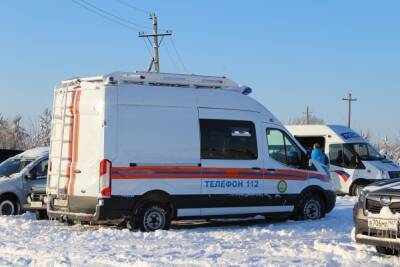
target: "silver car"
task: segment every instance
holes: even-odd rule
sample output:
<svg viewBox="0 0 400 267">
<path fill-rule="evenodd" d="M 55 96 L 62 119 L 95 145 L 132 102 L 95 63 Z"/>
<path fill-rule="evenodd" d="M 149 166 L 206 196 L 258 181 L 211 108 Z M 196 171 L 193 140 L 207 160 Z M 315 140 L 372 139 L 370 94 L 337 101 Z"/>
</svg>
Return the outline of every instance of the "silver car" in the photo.
<svg viewBox="0 0 400 267">
<path fill-rule="evenodd" d="M 23 207 L 27 202 L 27 196 L 31 194 L 32 187 L 41 187 L 45 186 L 47 178 L 48 160 L 49 152 L 48 148 L 36 148 L 34 149 L 28 150 L 5 161 L 0 164 L 0 215 L 14 215 L 19 214 L 23 211 Z"/>
<path fill-rule="evenodd" d="M 365 244 L 374 245 L 379 253 L 390 255 L 399 255 L 400 251 L 400 178 L 373 183 L 360 191 L 359 199 L 353 209 L 355 228 L 355 236 L 356 242 Z"/>
</svg>

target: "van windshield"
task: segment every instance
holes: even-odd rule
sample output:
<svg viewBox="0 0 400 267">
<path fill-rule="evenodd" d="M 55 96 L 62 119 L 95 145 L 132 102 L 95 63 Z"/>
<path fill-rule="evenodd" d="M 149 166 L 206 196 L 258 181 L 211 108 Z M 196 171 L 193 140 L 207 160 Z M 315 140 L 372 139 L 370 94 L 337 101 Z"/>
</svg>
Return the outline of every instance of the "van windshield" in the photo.
<svg viewBox="0 0 400 267">
<path fill-rule="evenodd" d="M 351 144 L 346 144 L 362 159 L 360 160 L 369 161 L 380 160 L 384 160 L 385 158 L 369 144 L 367 143 L 349 143 Z"/>
<path fill-rule="evenodd" d="M 29 164 L 33 161 L 32 160 L 26 159 L 9 159 L 0 164 L 0 176 L 9 176 L 13 174 L 18 173 L 23 169 Z"/>
</svg>

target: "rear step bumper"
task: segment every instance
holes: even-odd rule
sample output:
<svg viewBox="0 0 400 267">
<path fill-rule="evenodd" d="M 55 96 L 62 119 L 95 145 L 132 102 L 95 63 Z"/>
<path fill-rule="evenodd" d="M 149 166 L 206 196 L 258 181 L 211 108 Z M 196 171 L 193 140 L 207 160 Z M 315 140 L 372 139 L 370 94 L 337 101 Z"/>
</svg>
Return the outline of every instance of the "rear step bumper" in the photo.
<svg viewBox="0 0 400 267">
<path fill-rule="evenodd" d="M 103 199 L 99 199 L 95 205 L 95 213 L 88 213 L 76 211 L 75 209 L 69 210 L 66 206 L 59 209 L 53 205 L 54 201 L 54 196 L 50 196 L 47 205 L 47 209 L 49 218 L 54 219 L 65 221 L 74 221 L 87 222 L 100 223 L 117 223 L 125 220 L 130 217 L 133 210 L 133 206 L 135 202 L 135 198 L 128 198 L 114 197 Z"/>
</svg>

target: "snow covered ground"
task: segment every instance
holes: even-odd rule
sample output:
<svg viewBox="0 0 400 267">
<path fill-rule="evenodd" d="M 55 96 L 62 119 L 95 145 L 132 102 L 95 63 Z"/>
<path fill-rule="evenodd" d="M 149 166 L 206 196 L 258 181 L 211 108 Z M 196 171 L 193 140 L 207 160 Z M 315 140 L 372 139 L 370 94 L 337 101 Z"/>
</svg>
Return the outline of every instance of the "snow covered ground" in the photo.
<svg viewBox="0 0 400 267">
<path fill-rule="evenodd" d="M 272 265 L 277 266 L 298 265 L 331 266 L 341 265 L 346 266 L 373 266 L 382 265 L 391 266 L 400 265 L 400 257 L 379 256 L 373 247 L 355 244 L 351 236 L 353 226 L 352 217 L 352 209 L 355 199 L 348 197 L 340 197 L 336 209 L 323 220 L 310 222 L 291 222 L 267 223 L 261 220 L 216 223 L 196 222 L 176 224 L 170 231 L 159 231 L 152 233 L 131 232 L 108 227 L 73 226 L 69 227 L 56 222 L 44 221 L 36 221 L 31 214 L 13 217 L 0 217 L 0 266 L 14 265 L 67 266 L 71 265 L 100 266 L 189 266 L 207 266 L 244 265 L 259 266 Z"/>
</svg>

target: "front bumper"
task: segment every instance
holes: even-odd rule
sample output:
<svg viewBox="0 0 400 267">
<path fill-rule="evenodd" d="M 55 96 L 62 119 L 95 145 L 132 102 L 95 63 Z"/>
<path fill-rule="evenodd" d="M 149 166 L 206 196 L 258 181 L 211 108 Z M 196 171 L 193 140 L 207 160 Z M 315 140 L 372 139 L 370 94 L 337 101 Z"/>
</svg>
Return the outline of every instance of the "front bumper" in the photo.
<svg viewBox="0 0 400 267">
<path fill-rule="evenodd" d="M 353 218 L 355 226 L 355 239 L 357 243 L 391 248 L 396 249 L 400 249 L 400 231 L 394 233 L 387 231 L 370 229 L 368 226 L 368 212 L 364 210 L 360 203 L 358 203 L 354 206 L 353 213 Z"/>
</svg>

